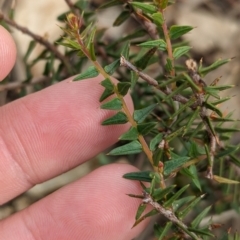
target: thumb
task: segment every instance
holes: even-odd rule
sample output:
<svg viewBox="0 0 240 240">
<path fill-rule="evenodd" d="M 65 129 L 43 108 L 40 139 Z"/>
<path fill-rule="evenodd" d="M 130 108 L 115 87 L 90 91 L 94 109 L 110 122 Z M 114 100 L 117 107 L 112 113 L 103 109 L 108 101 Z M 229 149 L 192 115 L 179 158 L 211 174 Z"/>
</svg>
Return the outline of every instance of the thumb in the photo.
<svg viewBox="0 0 240 240">
<path fill-rule="evenodd" d="M 13 40 L 13 39 L 8 31 L 0 25 L 0 81 L 4 79 L 9 73 L 13 67 L 16 59 L 16 46 Z"/>
</svg>

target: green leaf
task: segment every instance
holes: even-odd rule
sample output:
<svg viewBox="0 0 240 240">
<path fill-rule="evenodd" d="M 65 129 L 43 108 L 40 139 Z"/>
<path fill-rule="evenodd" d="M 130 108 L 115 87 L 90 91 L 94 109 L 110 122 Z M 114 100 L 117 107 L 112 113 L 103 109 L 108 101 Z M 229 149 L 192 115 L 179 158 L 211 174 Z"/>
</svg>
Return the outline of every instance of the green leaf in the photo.
<svg viewBox="0 0 240 240">
<path fill-rule="evenodd" d="M 148 217 L 154 216 L 155 215 L 159 213 L 156 209 L 154 209 L 152 210 L 137 220 L 134 224 L 132 228 L 136 226 L 141 222 L 147 218 Z"/>
<path fill-rule="evenodd" d="M 145 135 L 149 133 L 152 129 L 154 129 L 157 123 L 158 122 L 150 122 L 146 123 L 142 123 L 137 125 L 137 129 L 138 131 L 141 135 Z"/>
<path fill-rule="evenodd" d="M 188 121 L 185 131 L 183 135 L 187 132 L 192 130 L 191 129 L 191 128 L 194 121 L 199 115 L 200 110 L 200 106 L 199 108 L 198 106 Z"/>
<path fill-rule="evenodd" d="M 153 104 L 149 106 L 142 109 L 136 110 L 134 111 L 133 116 L 134 120 L 138 122 L 139 123 L 143 122 L 145 119 L 153 110 L 157 105 L 158 104 Z"/>
<path fill-rule="evenodd" d="M 28 59 L 33 50 L 36 46 L 37 42 L 32 40 L 33 41 L 29 41 L 31 42 L 29 43 L 27 51 L 24 57 L 24 61 L 25 63 Z"/>
<path fill-rule="evenodd" d="M 110 0 L 112 1 L 107 1 L 107 2 L 100 5 L 99 9 L 109 8 L 110 7 L 122 4 L 123 3 L 119 0 Z"/>
<path fill-rule="evenodd" d="M 73 81 L 76 81 L 86 79 L 95 77 L 99 75 L 99 73 L 97 69 L 93 66 L 89 66 L 91 67 L 88 67 L 88 69 L 74 78 Z"/>
<path fill-rule="evenodd" d="M 116 60 L 110 64 L 104 67 L 105 72 L 109 74 L 110 75 L 112 75 L 120 65 L 120 59 L 118 59 Z"/>
<path fill-rule="evenodd" d="M 131 13 L 128 11 L 122 11 L 119 15 L 115 20 L 113 24 L 114 27 L 119 26 L 123 23 L 129 18 Z"/>
<path fill-rule="evenodd" d="M 138 60 L 137 60 L 135 64 L 138 69 L 142 69 L 142 70 L 146 68 L 147 67 L 149 62 L 153 56 L 157 49 L 155 46 L 154 48 L 152 48 L 148 51 Z"/>
<path fill-rule="evenodd" d="M 153 40 L 141 43 L 142 44 L 138 44 L 138 46 L 146 48 L 151 48 L 156 47 L 160 50 L 164 50 L 162 51 L 166 50 L 166 42 L 162 39 L 156 39 L 158 40 Z"/>
<path fill-rule="evenodd" d="M 163 230 L 162 228 L 158 230 L 158 235 L 157 233 L 158 236 L 158 240 L 164 240 L 166 236 L 168 231 L 170 230 L 172 226 L 172 222 L 167 222 Z M 156 230 L 156 227 L 155 228 Z"/>
<path fill-rule="evenodd" d="M 239 184 L 240 182 L 235 180 L 233 180 L 219 176 L 215 175 L 214 174 L 213 179 L 219 183 L 232 184 Z"/>
<path fill-rule="evenodd" d="M 204 76 L 208 73 L 227 63 L 231 61 L 233 59 L 231 58 L 229 59 L 220 59 L 214 62 L 214 63 L 207 67 L 200 67 L 198 70 L 199 73 L 203 76 Z"/>
<path fill-rule="evenodd" d="M 111 91 L 115 90 L 114 89 L 114 85 L 111 81 L 111 80 L 107 78 L 101 82 L 101 85 L 107 89 Z"/>
<path fill-rule="evenodd" d="M 186 46 L 181 46 L 183 47 L 178 47 L 174 49 L 173 54 L 174 59 L 177 59 L 188 52 L 191 48 L 192 47 Z"/>
<path fill-rule="evenodd" d="M 189 107 L 195 102 L 195 99 L 191 100 L 191 98 L 187 103 L 182 105 L 183 106 L 180 105 L 179 109 L 176 111 L 174 113 L 171 117 L 171 119 L 173 119 L 178 115 L 184 111 Z"/>
<path fill-rule="evenodd" d="M 204 87 L 204 89 L 208 94 L 209 90 L 210 92 L 215 90 L 216 91 L 221 91 L 235 87 L 235 85 L 224 85 L 220 86 L 208 86 Z"/>
<path fill-rule="evenodd" d="M 90 33 L 85 41 L 85 45 L 86 45 L 88 50 L 89 50 L 90 55 L 90 59 L 93 61 L 96 61 L 96 59 L 94 45 L 94 39 L 96 31 L 96 27 L 95 27 L 93 28 L 92 28 Z"/>
<path fill-rule="evenodd" d="M 168 135 L 167 134 L 166 140 L 169 141 L 173 140 L 174 139 L 178 136 L 184 133 L 185 129 L 185 126 L 184 126 L 180 128 Z"/>
<path fill-rule="evenodd" d="M 114 94 L 114 91 L 112 90 L 110 90 L 106 88 L 102 94 L 99 100 L 101 102 L 110 96 Z"/>
<path fill-rule="evenodd" d="M 167 72 L 171 72 L 173 68 L 172 64 L 172 60 L 171 59 L 167 57 L 166 62 L 165 68 Z"/>
<path fill-rule="evenodd" d="M 127 41 L 122 48 L 121 55 L 125 57 L 125 59 L 127 59 L 128 61 L 129 57 L 129 53 L 130 43 L 131 42 Z"/>
<path fill-rule="evenodd" d="M 160 143 L 163 137 L 163 135 L 164 134 L 160 133 L 156 135 L 150 142 L 149 146 L 151 151 L 154 151 L 159 143 Z"/>
<path fill-rule="evenodd" d="M 216 132 L 221 133 L 230 133 L 239 132 L 240 130 L 240 129 L 236 128 L 229 128 L 215 127 Z"/>
<path fill-rule="evenodd" d="M 101 109 L 117 110 L 120 110 L 122 107 L 122 103 L 119 98 L 118 99 L 117 97 L 101 105 Z"/>
<path fill-rule="evenodd" d="M 81 50 L 81 49 L 78 43 L 75 41 L 68 38 L 63 38 L 64 40 L 64 42 L 57 42 L 57 44 L 67 47 L 74 50 Z"/>
<path fill-rule="evenodd" d="M 154 151 L 153 158 L 153 162 L 154 166 L 158 167 L 160 161 L 162 160 L 164 151 L 162 148 L 156 148 L 158 149 Z"/>
<path fill-rule="evenodd" d="M 102 125 L 109 125 L 120 124 L 124 124 L 128 122 L 128 119 L 126 115 L 124 115 L 126 114 L 122 112 L 118 112 L 118 113 L 102 122 Z"/>
<path fill-rule="evenodd" d="M 229 154 L 230 158 L 230 161 L 236 165 L 236 166 L 240 167 L 240 159 L 233 154 Z"/>
<path fill-rule="evenodd" d="M 133 141 L 129 143 L 122 146 L 118 147 L 114 149 L 107 154 L 111 155 L 121 155 L 134 154 L 142 152 L 142 145 L 136 140 L 134 141 Z"/>
<path fill-rule="evenodd" d="M 172 206 L 174 211 L 175 212 L 183 206 L 187 204 L 195 199 L 195 196 L 186 196 L 188 197 L 184 197 L 173 202 Z"/>
<path fill-rule="evenodd" d="M 223 98 L 219 100 L 217 100 L 213 102 L 211 102 L 211 104 L 216 105 L 220 104 L 231 99 L 231 97 L 226 97 L 224 98 Z"/>
<path fill-rule="evenodd" d="M 197 169 L 195 165 L 191 165 L 189 168 L 189 170 L 194 177 L 192 179 L 193 182 L 197 188 L 201 191 L 202 191 L 200 181 L 199 181 Z"/>
<path fill-rule="evenodd" d="M 152 196 L 155 202 L 157 202 L 161 200 L 166 197 L 169 193 L 171 193 L 176 186 L 177 185 L 172 185 L 163 189 L 156 189 L 153 194 Z"/>
<path fill-rule="evenodd" d="M 164 17 L 163 17 L 162 13 L 158 12 L 157 13 L 153 13 L 151 16 L 155 24 L 159 27 L 161 27 L 164 21 Z"/>
<path fill-rule="evenodd" d="M 138 80 L 139 77 L 137 73 L 133 71 L 131 71 L 131 89 L 133 89 L 135 85 Z"/>
<path fill-rule="evenodd" d="M 178 213 L 178 216 L 182 219 L 192 210 L 194 206 L 196 206 L 197 203 L 201 200 L 202 196 L 201 196 L 197 198 L 196 198 L 190 203 L 187 205 L 187 207 Z"/>
<path fill-rule="evenodd" d="M 138 220 L 141 216 L 142 214 L 145 210 L 147 206 L 146 204 L 141 203 L 138 208 L 137 211 L 135 218 L 135 220 Z"/>
<path fill-rule="evenodd" d="M 153 13 L 157 12 L 157 8 L 154 6 L 149 4 L 138 2 L 130 2 L 130 3 L 132 6 L 140 9 L 147 13 L 153 14 Z"/>
<path fill-rule="evenodd" d="M 177 25 L 173 25 L 170 27 L 169 36 L 170 34 L 170 39 L 176 39 L 187 33 L 193 29 L 193 27 L 189 26 L 181 26 Z"/>
<path fill-rule="evenodd" d="M 127 173 L 123 175 L 123 178 L 131 180 L 135 180 L 145 182 L 150 182 L 152 181 L 152 177 L 150 175 L 151 171 L 143 171 L 141 172 L 135 172 Z"/>
<path fill-rule="evenodd" d="M 206 215 L 207 215 L 211 208 L 211 206 L 210 206 L 206 208 L 201 212 L 200 213 L 191 223 L 192 228 L 197 228 L 200 223 Z"/>
<path fill-rule="evenodd" d="M 197 229 L 188 227 L 188 230 L 197 234 L 210 237 L 213 239 L 216 237 L 208 228 L 204 229 Z"/>
<path fill-rule="evenodd" d="M 189 185 L 190 184 L 186 185 L 183 187 L 178 191 L 170 198 L 166 201 L 164 202 L 163 206 L 166 208 L 170 207 L 173 203 L 173 202 L 177 200 L 181 195 L 189 186 Z"/>
<path fill-rule="evenodd" d="M 164 175 L 166 176 L 178 169 L 180 167 L 189 160 L 189 157 L 184 156 L 182 157 L 179 156 L 179 157 L 168 161 L 164 163 Z"/>
<path fill-rule="evenodd" d="M 215 112 L 221 117 L 222 117 L 222 112 L 215 106 L 210 103 L 206 102 L 204 102 L 204 106 L 209 109 L 210 109 Z"/>
<path fill-rule="evenodd" d="M 127 132 L 121 135 L 119 139 L 122 140 L 135 140 L 137 139 L 139 134 L 138 133 L 137 129 L 135 127 L 131 127 Z"/>
<path fill-rule="evenodd" d="M 159 6 L 163 11 L 168 5 L 168 0 L 161 0 L 159 4 Z"/>
<path fill-rule="evenodd" d="M 125 96 L 128 92 L 129 88 L 131 87 L 131 83 L 127 82 L 120 82 L 117 84 L 117 88 L 120 95 L 121 93 L 121 96 Z"/>
</svg>

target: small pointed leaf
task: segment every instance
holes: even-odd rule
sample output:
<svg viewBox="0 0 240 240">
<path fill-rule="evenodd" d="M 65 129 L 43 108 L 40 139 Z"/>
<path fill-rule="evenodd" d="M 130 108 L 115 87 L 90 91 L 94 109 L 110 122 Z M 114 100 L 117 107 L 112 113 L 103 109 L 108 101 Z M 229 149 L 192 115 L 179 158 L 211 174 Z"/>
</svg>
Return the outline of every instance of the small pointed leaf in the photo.
<svg viewBox="0 0 240 240">
<path fill-rule="evenodd" d="M 240 182 L 235 180 L 233 180 L 219 176 L 215 175 L 213 177 L 214 180 L 220 183 L 231 184 L 239 184 Z"/>
<path fill-rule="evenodd" d="M 206 208 L 191 222 L 191 227 L 193 228 L 197 228 L 200 223 L 203 219 L 208 213 L 210 210 L 212 206 L 210 206 Z"/>
<path fill-rule="evenodd" d="M 133 89 L 135 85 L 138 80 L 139 77 L 137 73 L 133 71 L 131 71 L 131 89 Z"/>
<path fill-rule="evenodd" d="M 164 17 L 163 17 L 162 13 L 158 12 L 156 13 L 154 13 L 150 16 L 152 17 L 155 24 L 159 27 L 161 27 L 164 21 Z"/>
<path fill-rule="evenodd" d="M 131 87 L 131 83 L 127 82 L 120 82 L 117 84 L 118 92 L 123 96 L 125 96 L 128 92 L 129 88 Z"/>
<path fill-rule="evenodd" d="M 105 89 L 101 96 L 99 100 L 101 102 L 110 96 L 114 94 L 114 91 L 107 89 Z"/>
<path fill-rule="evenodd" d="M 134 141 L 133 141 L 129 143 L 122 146 L 118 147 L 114 149 L 107 154 L 111 155 L 121 155 L 134 154 L 142 152 L 142 145 L 136 140 Z"/>
<path fill-rule="evenodd" d="M 170 198 L 165 202 L 164 202 L 163 206 L 166 207 L 166 208 L 171 206 L 173 202 L 177 200 L 180 196 L 189 186 L 190 185 L 186 185 L 183 187 L 178 191 Z"/>
<path fill-rule="evenodd" d="M 129 57 L 129 51 L 130 45 L 129 41 L 127 41 L 122 48 L 122 50 L 121 55 L 125 57 L 125 59 L 128 59 Z"/>
<path fill-rule="evenodd" d="M 204 102 L 204 104 L 206 107 L 206 108 L 210 109 L 215 112 L 221 117 L 222 117 L 222 112 L 215 106 L 210 103 L 206 102 Z"/>
<path fill-rule="evenodd" d="M 114 90 L 114 86 L 110 79 L 107 78 L 101 82 L 101 85 L 107 89 L 113 91 Z"/>
<path fill-rule="evenodd" d="M 141 203 L 138 208 L 135 218 L 135 220 L 138 220 L 141 216 L 142 214 L 145 210 L 147 206 L 146 204 Z"/>
<path fill-rule="evenodd" d="M 150 141 L 150 145 L 149 146 L 151 151 L 154 151 L 156 148 L 158 144 L 159 144 L 163 137 L 163 135 L 164 134 L 160 133 L 158 134 Z"/>
<path fill-rule="evenodd" d="M 115 71 L 120 65 L 120 60 L 118 59 L 116 60 L 110 64 L 104 67 L 105 72 L 109 74 L 110 75 L 112 75 Z"/>
<path fill-rule="evenodd" d="M 152 177 L 150 175 L 151 171 L 143 171 L 141 172 L 135 172 L 127 173 L 123 175 L 123 178 L 131 180 L 135 180 L 145 182 L 150 182 L 152 181 Z"/>
<path fill-rule="evenodd" d="M 162 51 L 166 50 L 166 43 L 163 39 L 159 39 L 157 40 L 153 40 L 141 43 L 142 44 L 138 44 L 138 46 L 146 48 L 151 48 L 156 47 L 160 50 L 164 50 Z"/>
<path fill-rule="evenodd" d="M 120 110 L 122 107 L 122 103 L 119 98 L 118 99 L 117 97 L 101 105 L 101 109 L 117 110 Z"/>
<path fill-rule="evenodd" d="M 184 26 L 174 25 L 170 27 L 170 32 L 169 30 L 170 38 L 172 39 L 176 39 L 187 33 L 193 29 L 193 27 L 189 26 Z"/>
<path fill-rule="evenodd" d="M 214 62 L 214 63 L 207 67 L 202 67 L 198 69 L 200 70 L 198 70 L 202 76 L 204 76 L 208 73 L 215 69 L 216 69 L 221 66 L 231 61 L 233 59 L 231 58 L 229 59 L 220 59 Z"/>
<path fill-rule="evenodd" d="M 173 52 L 173 55 L 174 59 L 177 59 L 183 55 L 187 53 L 188 53 L 191 48 L 192 47 L 187 46 L 183 46 L 181 47 L 175 48 Z"/>
<path fill-rule="evenodd" d="M 122 140 L 135 140 L 137 139 L 139 134 L 136 128 L 135 127 L 131 127 L 129 131 L 128 131 L 122 135 L 121 135 L 119 139 Z"/>
<path fill-rule="evenodd" d="M 161 229 L 163 228 L 159 229 L 157 236 L 158 236 L 158 240 L 164 240 L 166 238 L 167 232 L 171 229 L 172 225 L 172 222 L 167 222 L 167 223 L 163 229 Z"/>
<path fill-rule="evenodd" d="M 170 160 L 166 162 L 165 161 L 164 168 L 164 175 L 166 176 L 178 169 L 180 167 L 189 160 L 189 157 L 183 156 L 185 157 L 180 157 L 179 155 L 179 158 L 177 158 Z"/>
<path fill-rule="evenodd" d="M 137 129 L 138 131 L 141 135 L 145 135 L 149 133 L 153 128 L 154 130 L 154 126 L 155 127 L 157 123 L 155 122 L 150 122 L 146 123 L 142 123 L 137 125 Z"/>
<path fill-rule="evenodd" d="M 197 198 L 196 198 L 190 203 L 187 205 L 187 207 L 178 213 L 178 216 L 182 219 L 192 210 L 194 206 L 196 206 L 198 202 L 202 199 L 202 196 L 201 196 Z"/>
<path fill-rule="evenodd" d="M 195 196 L 187 196 L 189 197 L 184 197 L 173 202 L 172 206 L 174 211 L 174 212 L 181 208 L 183 206 L 187 204 L 195 199 Z"/>
<path fill-rule="evenodd" d="M 119 15 L 115 20 L 113 24 L 114 27 L 119 26 L 123 23 L 129 18 L 131 13 L 128 11 L 122 11 Z"/>
<path fill-rule="evenodd" d="M 135 110 L 133 114 L 134 120 L 138 122 L 139 123 L 143 122 L 146 117 L 150 114 L 157 105 L 158 104 L 153 104 L 149 106 L 142 109 L 136 110 Z"/>
<path fill-rule="evenodd" d="M 76 81 L 86 79 L 95 77 L 99 75 L 99 73 L 97 69 L 93 66 L 90 66 L 86 71 L 82 73 L 75 77 L 73 81 Z"/>
<path fill-rule="evenodd" d="M 134 224 L 132 228 L 136 226 L 141 222 L 147 218 L 148 217 L 154 216 L 155 215 L 159 213 L 156 209 L 154 209 L 152 210 L 137 220 Z"/>
<path fill-rule="evenodd" d="M 102 125 L 109 125 L 120 124 L 124 124 L 128 122 L 128 119 L 126 115 L 122 112 L 118 112 L 118 113 L 102 122 Z"/>
<path fill-rule="evenodd" d="M 150 60 L 151 60 L 155 53 L 157 49 L 155 46 L 154 48 L 152 48 L 143 55 L 140 59 L 135 62 L 135 64 L 137 68 L 142 70 L 146 68 L 148 65 Z"/>
<path fill-rule="evenodd" d="M 174 185 L 169 186 L 171 187 L 167 187 L 163 189 L 156 189 L 153 194 L 152 196 L 154 200 L 154 201 L 158 202 L 159 201 L 165 197 L 170 193 L 171 193 L 174 188 L 177 186 Z"/>
<path fill-rule="evenodd" d="M 131 5 L 142 10 L 147 13 L 153 14 L 153 13 L 157 12 L 157 8 L 154 6 L 149 4 L 138 2 L 130 2 Z"/>
</svg>

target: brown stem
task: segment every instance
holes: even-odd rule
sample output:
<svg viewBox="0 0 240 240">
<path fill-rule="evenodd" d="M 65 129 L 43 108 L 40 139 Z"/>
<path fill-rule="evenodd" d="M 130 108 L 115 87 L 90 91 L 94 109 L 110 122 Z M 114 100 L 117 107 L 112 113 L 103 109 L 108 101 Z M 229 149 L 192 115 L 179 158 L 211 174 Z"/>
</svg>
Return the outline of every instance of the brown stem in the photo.
<svg viewBox="0 0 240 240">
<path fill-rule="evenodd" d="M 170 71 L 170 75 L 174 77 L 175 75 L 174 60 L 171 41 L 169 34 L 168 29 L 165 18 L 164 19 L 162 26 L 163 31 L 165 39 L 167 46 L 167 50 L 169 59 L 171 60 L 172 66 L 172 70 Z M 163 10 L 159 10 L 161 13 L 164 18 L 164 12 Z M 174 83 L 173 85 L 172 83 L 172 89 L 176 88 L 175 87 Z"/>
</svg>

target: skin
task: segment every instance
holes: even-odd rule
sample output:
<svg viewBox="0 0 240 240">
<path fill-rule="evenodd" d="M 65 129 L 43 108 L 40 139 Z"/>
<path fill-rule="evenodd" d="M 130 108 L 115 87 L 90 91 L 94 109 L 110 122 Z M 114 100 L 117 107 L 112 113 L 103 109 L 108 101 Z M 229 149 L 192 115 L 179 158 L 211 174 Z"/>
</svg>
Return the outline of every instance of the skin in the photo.
<svg viewBox="0 0 240 240">
<path fill-rule="evenodd" d="M 128 124 L 106 127 L 99 124 L 114 113 L 100 109 L 99 98 L 103 89 L 98 83 L 102 80 L 101 76 L 93 79 L 77 82 L 71 82 L 67 80 L 15 101 L 0 108 L 0 149 L 1 153 L 0 164 L 0 204 L 3 204 L 29 189 L 37 184 L 52 178 L 86 161 L 116 142 L 119 136 L 129 128 Z M 144 229 L 146 222 L 141 223 L 136 227 L 131 229 L 140 200 L 127 197 L 126 193 L 141 194 L 141 188 L 137 182 L 122 179 L 122 174 L 138 170 L 132 166 L 124 164 L 111 164 L 99 168 L 88 175 L 62 188 L 27 208 L 5 219 L 0 222 L 0 239 L 12 240 L 19 239 L 29 240 L 36 239 L 50 239 L 123 240 L 133 239 Z M 0 26 L 0 81 L 6 76 L 14 65 L 16 54 L 16 48 L 11 36 L 5 29 Z M 131 98 L 127 96 L 126 101 L 130 109 L 133 109 Z"/>
</svg>

